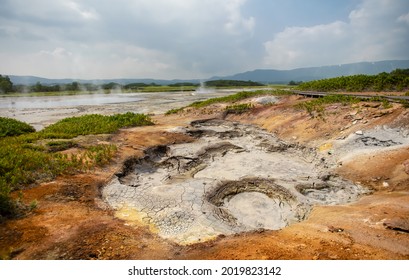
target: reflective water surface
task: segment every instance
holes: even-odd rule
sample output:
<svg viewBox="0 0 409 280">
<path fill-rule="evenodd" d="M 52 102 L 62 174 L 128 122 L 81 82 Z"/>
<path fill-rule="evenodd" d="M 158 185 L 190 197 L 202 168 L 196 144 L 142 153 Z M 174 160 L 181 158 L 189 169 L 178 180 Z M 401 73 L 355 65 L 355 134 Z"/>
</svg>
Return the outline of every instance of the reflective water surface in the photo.
<svg viewBox="0 0 409 280">
<path fill-rule="evenodd" d="M 49 96 L 15 97 L 0 97 L 0 108 L 19 109 L 28 108 L 26 109 L 35 108 L 53 108 L 73 106 L 77 106 L 86 105 L 90 106 L 94 105 L 115 104 L 129 102 L 135 102 L 143 100 L 140 93 L 122 93 L 100 94 L 95 93 L 95 94 L 72 95 L 58 96 Z"/>
</svg>

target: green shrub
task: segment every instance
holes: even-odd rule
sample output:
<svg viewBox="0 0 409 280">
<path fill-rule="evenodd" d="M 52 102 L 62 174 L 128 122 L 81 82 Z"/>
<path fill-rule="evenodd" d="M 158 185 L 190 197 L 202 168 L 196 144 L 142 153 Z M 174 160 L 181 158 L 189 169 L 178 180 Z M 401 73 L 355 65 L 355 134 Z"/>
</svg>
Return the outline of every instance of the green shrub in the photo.
<svg viewBox="0 0 409 280">
<path fill-rule="evenodd" d="M 13 136 L 34 132 L 36 130 L 30 125 L 25 123 L 11 118 L 1 117 L 0 118 L 0 137 Z"/>
<path fill-rule="evenodd" d="M 40 132 L 42 138 L 50 138 L 69 139 L 80 135 L 101 134 L 108 134 L 117 131 L 119 128 L 136 126 L 151 125 L 153 124 L 149 116 L 142 114 L 137 114 L 128 112 L 128 113 L 109 116 L 105 116 L 97 114 L 85 115 L 84 116 L 67 118 L 60 121 L 47 127 Z"/>
<path fill-rule="evenodd" d="M 397 69 L 389 73 L 380 73 L 376 75 L 359 75 L 345 76 L 306 82 L 299 85 L 297 89 L 301 90 L 322 91 L 326 92 L 333 91 L 347 91 L 351 92 L 356 91 L 356 92 L 367 91 L 401 91 L 409 88 L 409 69 Z"/>
</svg>

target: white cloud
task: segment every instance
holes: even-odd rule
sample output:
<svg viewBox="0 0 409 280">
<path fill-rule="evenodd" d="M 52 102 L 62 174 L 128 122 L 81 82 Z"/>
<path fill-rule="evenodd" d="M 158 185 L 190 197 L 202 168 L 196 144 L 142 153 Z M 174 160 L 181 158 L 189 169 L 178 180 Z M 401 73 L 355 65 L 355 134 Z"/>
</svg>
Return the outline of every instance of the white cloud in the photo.
<svg viewBox="0 0 409 280">
<path fill-rule="evenodd" d="M 41 56 L 45 56 L 52 59 L 55 58 L 60 58 L 71 57 L 72 55 L 72 53 L 61 47 L 57 47 L 52 51 L 43 50 L 39 52 L 40 57 Z"/>
<path fill-rule="evenodd" d="M 94 9 L 86 9 L 82 7 L 81 6 L 79 3 L 72 1 L 67 1 L 62 3 L 64 5 L 73 11 L 79 14 L 83 19 L 88 20 L 96 20 L 100 17 L 99 16 Z"/>
<path fill-rule="evenodd" d="M 294 67 L 294 65 L 312 65 L 316 64 L 316 61 L 324 60 L 328 60 L 329 56 L 333 58 L 333 52 L 328 51 L 332 49 L 338 49 L 345 39 L 347 24 L 338 21 L 327 25 L 319 25 L 311 27 L 293 27 L 287 28 L 282 32 L 278 33 L 273 40 L 265 43 L 265 48 L 268 55 L 265 59 L 265 64 L 275 66 L 273 67 L 288 68 Z"/>
<path fill-rule="evenodd" d="M 254 17 L 244 18 L 241 13 L 241 6 L 246 2 L 243 0 L 231 0 L 222 2 L 220 3 L 224 3 L 227 14 L 227 22 L 223 25 L 226 31 L 231 34 L 241 34 L 243 31 L 253 33 L 255 25 L 255 21 Z"/>
<path fill-rule="evenodd" d="M 409 13 L 405 14 L 404 14 L 398 17 L 398 21 L 401 22 L 406 22 L 404 23 L 409 24 Z"/>
<path fill-rule="evenodd" d="M 397 1 L 379 0 L 364 0 L 361 5 L 350 13 L 348 22 L 337 21 L 327 24 L 308 27 L 290 27 L 275 35 L 273 39 L 264 43 L 266 54 L 264 61 L 265 65 L 275 68 L 287 69 L 301 67 L 306 65 L 313 66 L 327 65 L 329 61 L 333 64 L 388 59 L 408 59 L 408 53 L 406 49 L 409 42 L 409 31 L 407 26 L 403 24 L 405 16 L 399 17 L 405 10 L 409 11 L 409 7 L 404 0 Z M 396 21 L 397 17 L 401 20 Z"/>
</svg>

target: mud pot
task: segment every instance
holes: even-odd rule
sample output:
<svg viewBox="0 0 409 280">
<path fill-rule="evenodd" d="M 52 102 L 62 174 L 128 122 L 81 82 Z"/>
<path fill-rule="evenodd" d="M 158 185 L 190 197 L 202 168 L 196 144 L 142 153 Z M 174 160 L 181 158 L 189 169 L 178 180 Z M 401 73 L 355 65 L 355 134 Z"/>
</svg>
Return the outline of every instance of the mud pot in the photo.
<svg viewBox="0 0 409 280">
<path fill-rule="evenodd" d="M 216 119 L 191 122 L 191 126 L 175 128 L 171 131 L 187 134 L 196 138 L 195 142 L 163 146 L 157 146 L 146 150 L 144 158 L 132 158 L 126 161 L 122 170 L 102 190 L 104 200 L 116 211 L 116 216 L 124 220 L 130 225 L 145 225 L 160 236 L 181 244 L 189 244 L 205 241 L 220 236 L 261 229 L 277 230 L 306 219 L 314 205 L 332 205 L 350 203 L 369 191 L 364 188 L 331 173 L 336 164 L 327 154 L 319 153 L 314 149 L 281 141 L 272 134 L 254 126 Z"/>
</svg>

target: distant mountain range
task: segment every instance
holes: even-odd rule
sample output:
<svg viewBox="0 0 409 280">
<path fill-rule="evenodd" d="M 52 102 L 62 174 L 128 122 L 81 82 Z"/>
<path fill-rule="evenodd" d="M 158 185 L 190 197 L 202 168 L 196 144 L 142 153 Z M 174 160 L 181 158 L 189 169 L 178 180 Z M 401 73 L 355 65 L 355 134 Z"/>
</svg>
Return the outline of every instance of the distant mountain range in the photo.
<svg viewBox="0 0 409 280">
<path fill-rule="evenodd" d="M 247 80 L 264 83 L 287 83 L 290 81 L 307 81 L 328 78 L 361 74 L 374 75 L 383 72 L 390 72 L 398 68 L 403 69 L 409 68 L 409 60 L 387 60 L 389 61 L 368 62 L 364 62 L 338 65 L 317 67 L 301 68 L 290 70 L 264 70 L 260 69 L 223 77 L 213 77 L 212 79 Z"/>
<path fill-rule="evenodd" d="M 388 61 L 367 62 L 363 62 L 347 64 L 317 67 L 299 68 L 291 70 L 283 70 L 259 69 L 229 76 L 213 77 L 205 80 L 242 80 L 246 81 L 250 80 L 255 82 L 268 83 L 287 83 L 291 81 L 307 81 L 334 77 L 361 74 L 373 75 L 383 72 L 390 72 L 398 68 L 405 69 L 409 69 L 409 60 L 386 60 Z M 177 80 L 141 79 L 106 79 L 92 80 L 70 79 L 52 79 L 30 76 L 19 76 L 9 75 L 13 84 L 32 85 L 38 82 L 45 85 L 66 84 L 74 82 L 99 84 L 116 83 L 124 85 L 132 83 L 153 83 L 165 85 L 184 82 L 199 83 L 200 79 L 184 80 L 183 79 Z"/>
</svg>

